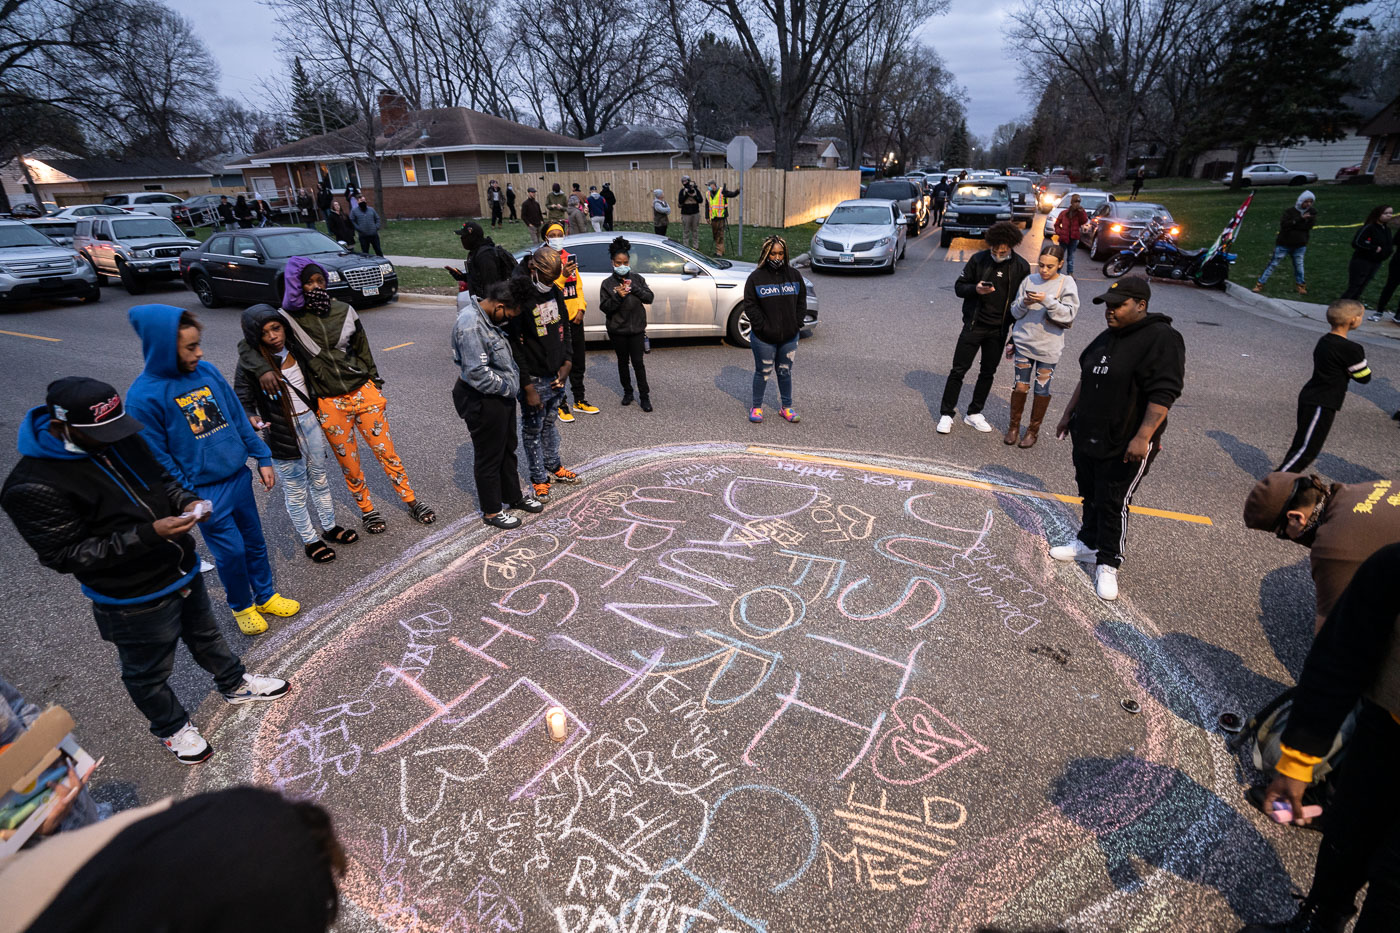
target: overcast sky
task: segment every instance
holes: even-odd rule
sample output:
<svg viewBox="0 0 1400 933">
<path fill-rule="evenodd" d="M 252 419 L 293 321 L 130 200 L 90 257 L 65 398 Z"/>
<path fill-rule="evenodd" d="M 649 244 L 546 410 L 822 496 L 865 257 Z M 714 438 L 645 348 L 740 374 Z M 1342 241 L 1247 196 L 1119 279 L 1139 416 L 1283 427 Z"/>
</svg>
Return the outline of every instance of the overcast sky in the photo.
<svg viewBox="0 0 1400 933">
<path fill-rule="evenodd" d="M 988 138 L 997 126 L 1030 111 L 1034 102 L 1024 98 L 1017 87 L 1017 64 L 1009 60 L 1002 46 L 1003 17 L 1018 5 L 1018 0 L 952 0 L 950 13 L 933 19 L 923 34 L 924 41 L 936 48 L 969 94 L 968 119 L 970 132 Z M 266 77 L 276 77 L 281 71 L 272 34 L 275 30 L 270 11 L 256 0 L 221 0 L 217 3 L 182 3 L 173 5 L 191 20 L 196 30 L 211 48 L 222 70 L 222 89 L 225 95 L 259 105 L 259 83 Z"/>
</svg>

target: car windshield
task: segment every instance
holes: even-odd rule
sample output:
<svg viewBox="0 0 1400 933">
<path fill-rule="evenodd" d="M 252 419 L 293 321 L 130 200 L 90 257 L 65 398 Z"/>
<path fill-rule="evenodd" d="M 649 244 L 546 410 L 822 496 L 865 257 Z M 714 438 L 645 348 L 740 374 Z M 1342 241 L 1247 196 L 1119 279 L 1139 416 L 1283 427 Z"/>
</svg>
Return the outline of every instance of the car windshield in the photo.
<svg viewBox="0 0 1400 933">
<path fill-rule="evenodd" d="M 995 203 L 1005 203 L 1009 201 L 1007 189 L 1000 185 L 965 184 L 958 186 L 953 195 L 952 199 L 954 203 L 972 204 Z"/>
<path fill-rule="evenodd" d="M 325 253 L 339 253 L 343 251 L 342 247 L 325 235 L 310 231 L 299 231 L 260 238 L 261 244 L 271 258 L 284 259 L 295 256 Z"/>
<path fill-rule="evenodd" d="M 0 248 L 34 247 L 38 246 L 55 247 L 55 243 L 43 234 L 26 224 L 7 224 L 0 227 Z"/>
<path fill-rule="evenodd" d="M 827 219 L 826 224 L 876 225 L 883 226 L 888 225 L 893 221 L 890 208 L 875 206 L 838 206 Z"/>
<path fill-rule="evenodd" d="M 1167 210 L 1159 205 L 1145 205 L 1147 206 L 1127 208 L 1121 212 L 1120 218 L 1129 221 L 1149 221 L 1155 216 L 1167 221 L 1171 221 L 1171 216 Z"/>
<path fill-rule="evenodd" d="M 912 197 L 911 190 L 911 183 L 905 182 L 877 182 L 871 184 L 866 191 L 866 196 L 875 199 L 903 200 Z"/>
<path fill-rule="evenodd" d="M 152 217 L 144 219 L 116 220 L 112 221 L 113 234 L 117 239 L 131 239 L 168 236 L 179 237 L 184 237 L 182 231 L 169 219 Z"/>
<path fill-rule="evenodd" d="M 61 236 L 72 237 L 76 227 L 76 221 L 69 222 L 61 221 L 55 222 L 41 221 L 30 225 L 35 229 L 49 236 Z"/>
<path fill-rule="evenodd" d="M 125 203 L 126 199 L 126 195 L 114 195 L 104 198 L 102 203 L 108 205 L 121 205 Z"/>
<path fill-rule="evenodd" d="M 1080 193 L 1081 207 L 1087 212 L 1092 212 L 1107 201 L 1106 195 L 1093 195 Z M 1066 209 L 1070 206 L 1071 200 L 1074 195 L 1067 195 L 1063 197 L 1058 206 L 1059 209 Z"/>
</svg>

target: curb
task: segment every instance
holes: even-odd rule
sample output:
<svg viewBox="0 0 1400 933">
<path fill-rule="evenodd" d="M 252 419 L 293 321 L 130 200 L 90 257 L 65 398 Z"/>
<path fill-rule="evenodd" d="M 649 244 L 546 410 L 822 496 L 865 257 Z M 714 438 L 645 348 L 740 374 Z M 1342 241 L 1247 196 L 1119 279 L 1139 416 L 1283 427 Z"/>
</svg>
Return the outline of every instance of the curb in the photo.
<svg viewBox="0 0 1400 933">
<path fill-rule="evenodd" d="M 410 299 L 415 302 L 440 303 L 451 304 L 455 307 L 457 299 L 457 295 L 440 295 L 436 294 L 401 291 L 398 294 L 401 299 Z"/>
<path fill-rule="evenodd" d="M 1326 327 L 1326 305 L 1311 302 L 1287 301 L 1269 297 L 1253 292 L 1251 288 L 1227 280 L 1225 294 L 1252 310 L 1294 319 L 1312 320 Z M 1400 327 L 1384 321 L 1380 322 L 1365 321 L 1357 333 L 1365 339 L 1379 338 L 1392 342 L 1400 342 Z"/>
</svg>

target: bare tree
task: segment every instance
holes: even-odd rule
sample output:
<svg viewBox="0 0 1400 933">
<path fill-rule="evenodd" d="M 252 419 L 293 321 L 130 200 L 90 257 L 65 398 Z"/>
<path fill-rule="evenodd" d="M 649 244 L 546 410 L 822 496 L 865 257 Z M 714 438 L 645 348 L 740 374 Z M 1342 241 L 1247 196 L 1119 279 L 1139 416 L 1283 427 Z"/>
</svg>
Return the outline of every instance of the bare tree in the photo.
<svg viewBox="0 0 1400 933">
<path fill-rule="evenodd" d="M 937 52 L 931 47 L 920 44 L 910 48 L 898 59 L 891 73 L 888 89 L 883 97 L 872 139 L 880 141 L 882 151 L 894 154 L 893 162 L 903 167 L 921 154 L 938 151 L 942 141 L 965 129 L 965 92 L 959 87 Z"/>
<path fill-rule="evenodd" d="M 680 127 L 686 138 L 692 166 L 701 166 L 699 126 L 705 75 L 705 60 L 701 46 L 705 39 L 712 10 L 698 0 L 656 0 L 656 20 L 662 25 L 657 34 L 661 51 L 656 86 L 657 94 L 653 97 L 654 108 L 665 114 L 668 121 Z"/>
</svg>

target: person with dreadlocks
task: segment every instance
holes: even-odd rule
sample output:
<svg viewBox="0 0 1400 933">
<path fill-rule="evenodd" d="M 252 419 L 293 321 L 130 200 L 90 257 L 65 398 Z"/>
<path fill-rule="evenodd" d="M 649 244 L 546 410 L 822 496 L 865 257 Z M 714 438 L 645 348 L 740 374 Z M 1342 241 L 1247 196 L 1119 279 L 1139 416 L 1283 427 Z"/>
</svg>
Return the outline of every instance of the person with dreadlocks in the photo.
<svg viewBox="0 0 1400 933">
<path fill-rule="evenodd" d="M 613 268 L 612 274 L 601 283 L 599 307 L 605 317 L 607 331 L 616 354 L 620 382 L 623 389 L 622 406 L 630 405 L 634 398 L 629 363 L 635 373 L 640 409 L 645 412 L 653 411 L 644 361 L 643 341 L 647 326 L 646 305 L 654 300 L 653 293 L 642 276 L 630 269 L 631 243 L 619 235 L 612 242 L 609 249 Z"/>
<path fill-rule="evenodd" d="M 763 421 L 763 402 L 769 377 L 776 370 L 782 417 L 790 423 L 801 420 L 793 406 L 791 371 L 806 307 L 805 284 L 801 274 L 789 264 L 787 244 L 781 236 L 771 235 L 762 243 L 758 267 L 749 275 L 745 285 L 743 306 L 751 326 L 750 343 L 755 362 L 749 420 L 755 423 Z"/>
</svg>

